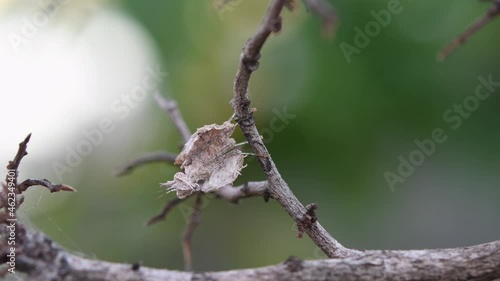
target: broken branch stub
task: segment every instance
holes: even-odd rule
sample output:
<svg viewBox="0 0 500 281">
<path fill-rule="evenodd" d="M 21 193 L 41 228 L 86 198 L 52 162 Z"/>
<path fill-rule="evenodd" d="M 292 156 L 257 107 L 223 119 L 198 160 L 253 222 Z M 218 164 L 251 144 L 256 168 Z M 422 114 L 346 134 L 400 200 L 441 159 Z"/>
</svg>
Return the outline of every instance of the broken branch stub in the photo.
<svg viewBox="0 0 500 281">
<path fill-rule="evenodd" d="M 166 187 L 168 192 L 176 191 L 178 198 L 183 199 L 198 191 L 206 193 L 216 191 L 222 187 L 233 183 L 240 173 L 244 163 L 244 156 L 239 150 L 235 149 L 236 142 L 231 136 L 233 133 L 236 125 L 226 120 L 222 125 L 214 124 L 204 126 L 200 128 L 192 135 L 175 161 L 175 164 L 180 165 L 184 172 L 179 172 L 174 175 L 174 179 L 160 185 Z"/>
</svg>

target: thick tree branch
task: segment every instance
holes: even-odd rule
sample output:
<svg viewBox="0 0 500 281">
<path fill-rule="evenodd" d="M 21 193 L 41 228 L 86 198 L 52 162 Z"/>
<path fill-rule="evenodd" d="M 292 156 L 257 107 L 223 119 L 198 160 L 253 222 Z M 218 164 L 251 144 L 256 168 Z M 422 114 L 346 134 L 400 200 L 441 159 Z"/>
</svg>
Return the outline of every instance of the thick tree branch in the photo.
<svg viewBox="0 0 500 281">
<path fill-rule="evenodd" d="M 340 259 L 336 259 L 312 261 L 304 261 L 294 258 L 277 265 L 258 268 L 226 271 L 220 272 L 192 273 L 133 266 L 134 265 L 91 260 L 70 254 L 62 250 L 41 233 L 27 232 L 25 239 L 30 243 L 24 243 L 24 255 L 19 257 L 18 263 L 19 269 L 29 274 L 26 280 L 35 281 L 57 280 L 66 281 L 90 280 L 95 281 L 161 281 L 165 280 L 178 281 L 206 280 L 229 281 L 271 281 L 327 281 L 340 280 L 344 281 L 359 280 L 401 281 L 416 280 L 493 280 L 500 277 L 500 240 L 493 242 L 469 247 L 450 249 L 394 251 L 364 251 L 356 256 Z M 5 259 L 4 254 L 0 258 Z"/>
<path fill-rule="evenodd" d="M 286 182 L 284 181 L 274 163 L 255 125 L 255 121 L 253 115 L 254 110 L 249 108 L 250 102 L 248 94 L 248 87 L 252 72 L 258 69 L 260 54 L 260 50 L 271 33 L 281 30 L 281 19 L 280 14 L 286 2 L 285 0 L 272 0 L 266 15 L 256 33 L 247 42 L 240 57 L 240 62 L 234 83 L 234 96 L 231 102 L 234 109 L 235 117 L 254 154 L 258 156 L 259 163 L 269 183 L 269 191 L 272 197 L 277 200 L 280 204 L 295 221 L 298 225 L 303 224 L 302 220 L 307 212 L 306 208 L 300 202 L 292 192 Z M 359 251 L 347 249 L 343 246 L 330 235 L 318 222 L 314 222 L 304 229 L 304 230 L 314 242 L 328 257 L 335 258 L 341 258 L 357 254 Z"/>
</svg>

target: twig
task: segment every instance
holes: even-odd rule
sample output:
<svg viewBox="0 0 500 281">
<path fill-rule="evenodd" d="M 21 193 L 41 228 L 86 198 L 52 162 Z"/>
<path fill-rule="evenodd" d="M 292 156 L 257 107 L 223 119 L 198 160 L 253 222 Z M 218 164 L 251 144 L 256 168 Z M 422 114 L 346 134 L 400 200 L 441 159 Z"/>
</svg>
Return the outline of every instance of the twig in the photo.
<svg viewBox="0 0 500 281">
<path fill-rule="evenodd" d="M 169 212 L 176 206 L 180 203 L 184 201 L 184 199 L 180 199 L 176 197 L 175 198 L 167 202 L 160 213 L 157 215 L 148 220 L 145 225 L 148 226 L 149 226 L 165 219 Z"/>
<path fill-rule="evenodd" d="M 167 99 L 160 95 L 161 94 L 156 94 L 155 97 L 159 106 L 167 112 L 174 123 L 184 142 L 185 143 L 190 139 L 191 133 L 189 129 L 178 108 L 177 103 L 173 100 Z"/>
<path fill-rule="evenodd" d="M 31 137 L 31 133 L 19 144 L 19 148 L 18 151 L 16 155 L 12 161 L 9 161 L 9 164 L 7 165 L 7 169 L 15 172 L 14 180 L 9 180 L 9 175 L 6 176 L 6 182 L 13 182 L 17 187 L 18 175 L 18 168 L 23 157 L 27 155 L 27 145 Z"/>
<path fill-rule="evenodd" d="M 229 185 L 221 188 L 215 192 L 218 198 L 226 200 L 232 203 L 238 203 L 242 199 L 252 197 L 256 197 L 260 196 L 264 197 L 269 185 L 267 181 L 262 181 L 258 182 L 248 182 L 242 185 L 234 187 Z M 186 199 L 180 199 L 176 197 L 175 198 L 167 202 L 160 213 L 148 220 L 145 224 L 147 227 L 154 224 L 165 219 L 169 212 Z"/>
<path fill-rule="evenodd" d="M 14 176 L 12 177 L 7 174 L 6 178 L 6 182 L 12 182 L 15 187 L 15 193 L 19 195 L 25 191 L 32 186 L 38 185 L 46 187 L 51 191 L 49 192 L 68 191 L 74 192 L 77 190 L 72 187 L 67 185 L 61 184 L 52 184 L 49 180 L 45 179 L 40 180 L 36 179 L 28 179 L 24 181 L 20 184 L 18 184 L 18 169 L 20 164 L 23 157 L 27 155 L 27 145 L 31 137 L 31 133 L 19 144 L 19 148 L 17 153 L 13 160 L 7 165 L 7 169 L 14 172 Z M 4 195 L 0 195 L 0 208 L 7 207 L 7 201 L 6 203 Z M 16 209 L 19 208 L 20 204 L 19 200 L 23 200 L 21 196 L 18 196 L 17 199 Z M 2 184 L 4 194 L 8 194 L 7 186 L 8 185 Z"/>
<path fill-rule="evenodd" d="M 139 157 L 132 161 L 126 164 L 122 167 L 117 169 L 115 175 L 119 177 L 129 174 L 135 169 L 143 165 L 152 163 L 161 162 L 171 164 L 173 164 L 177 155 L 172 153 L 166 152 L 154 152 Z"/>
<path fill-rule="evenodd" d="M 27 145 L 31 137 L 31 132 L 20 144 L 17 152 L 13 160 L 8 162 L 7 169 L 8 171 L 5 179 L 6 183 L 12 183 L 9 187 L 15 187 L 14 192 L 16 194 L 22 194 L 18 187 L 18 176 L 19 178 L 18 168 L 20 164 L 23 157 L 27 155 Z M 3 194 L 0 194 L 0 208 L 8 207 L 7 196 L 9 193 L 8 184 L 2 184 Z M 20 197 L 16 196 L 16 208 L 12 211 L 14 218 L 16 212 L 19 207 L 18 201 Z M 15 174 L 12 176 L 12 172 Z M 8 210 L 5 211 L 8 212 Z"/>
<path fill-rule="evenodd" d="M 234 187 L 229 185 L 221 188 L 215 192 L 218 197 L 222 199 L 226 200 L 232 203 L 238 203 L 242 199 L 252 197 L 263 196 L 269 185 L 268 185 L 267 181 L 263 181 L 259 182 L 248 182 L 242 185 Z M 169 212 L 177 205 L 186 199 L 175 198 L 167 202 L 160 213 L 150 219 L 146 223 L 146 227 L 154 224 L 165 219 Z"/>
<path fill-rule="evenodd" d="M 248 182 L 242 185 L 234 187 L 230 185 L 223 187 L 216 191 L 216 195 L 220 198 L 236 204 L 242 199 L 252 197 L 265 196 L 265 194 L 268 189 L 269 185 L 267 181 L 261 181 L 259 182 Z"/>
<path fill-rule="evenodd" d="M 44 179 L 41 180 L 37 179 L 27 179 L 20 184 L 18 185 L 17 190 L 18 194 L 20 194 L 28 189 L 29 187 L 34 186 L 43 186 L 47 188 L 51 193 L 63 191 L 74 192 L 78 191 L 76 189 L 68 185 L 62 184 L 54 184 L 49 181 L 50 180 Z M 4 200 L 0 201 L 0 208 L 7 206 L 3 201 Z M 16 205 L 17 208 L 21 205 L 19 201 Z M 19 196 L 18 195 L 18 199 L 20 200 L 23 198 Z"/>
<path fill-rule="evenodd" d="M 321 19 L 323 23 L 323 34 L 327 36 L 331 36 L 335 31 L 337 24 L 337 16 L 333 7 L 329 3 L 324 0 L 303 0 L 304 5 Z"/>
<path fill-rule="evenodd" d="M 26 241 L 30 242 L 23 245 L 23 254 L 17 257 L 16 269 L 29 274 L 25 280 L 36 281 L 59 280 L 142 281 L 161 281 L 166 280 L 185 281 L 200 280 L 235 281 L 264 281 L 268 280 L 283 281 L 295 280 L 308 281 L 322 280 L 327 281 L 340 280 L 344 281 L 363 280 L 383 281 L 390 280 L 394 281 L 421 280 L 493 280 L 500 277 L 500 240 L 484 244 L 461 248 L 425 250 L 377 250 L 363 251 L 359 256 L 341 259 L 332 259 L 309 261 L 303 261 L 296 259 L 275 265 L 257 268 L 235 270 L 216 272 L 194 273 L 144 267 L 134 270 L 130 264 L 122 264 L 88 259 L 65 252 L 43 234 L 29 231 L 26 235 Z M 0 263 L 6 262 L 6 255 L 0 255 Z"/>
<path fill-rule="evenodd" d="M 22 192 L 26 191 L 29 187 L 38 185 L 41 186 L 48 188 L 51 193 L 56 192 L 63 191 L 76 192 L 76 189 L 68 185 L 62 184 L 54 184 L 49 181 L 50 180 L 44 179 L 40 180 L 36 179 L 28 179 L 24 181 L 18 186 L 18 191 Z"/>
<path fill-rule="evenodd" d="M 203 194 L 202 193 L 198 193 L 195 198 L 194 203 L 194 207 L 184 234 L 183 239 L 183 250 L 185 269 L 187 271 L 193 271 L 192 262 L 192 237 L 196 229 L 200 222 L 200 215 L 202 202 L 202 198 Z"/>
<path fill-rule="evenodd" d="M 253 115 L 254 110 L 249 108 L 250 102 L 248 94 L 248 86 L 251 75 L 253 71 L 257 70 L 259 64 L 260 50 L 271 33 L 279 31 L 281 27 L 281 19 L 280 14 L 286 1 L 282 0 L 273 0 L 270 4 L 266 15 L 256 33 L 247 42 L 240 57 L 240 62 L 234 83 L 234 96 L 231 102 L 234 109 L 235 117 L 254 154 L 258 156 L 259 163 L 269 183 L 269 192 L 295 221 L 298 225 L 307 212 L 305 208 L 292 192 L 281 176 L 267 150 L 255 125 L 255 121 Z M 355 255 L 360 251 L 348 249 L 343 246 L 337 241 L 317 222 L 316 222 L 304 230 L 312 240 L 328 257 L 335 258 L 340 258 Z"/>
<path fill-rule="evenodd" d="M 446 46 L 438 53 L 437 58 L 438 61 L 442 61 L 454 51 L 458 47 L 463 44 L 475 34 L 483 27 L 490 22 L 497 16 L 500 14 L 500 1 L 495 0 L 492 7 L 489 9 L 485 15 L 477 20 L 468 28 L 454 40 Z"/>
</svg>

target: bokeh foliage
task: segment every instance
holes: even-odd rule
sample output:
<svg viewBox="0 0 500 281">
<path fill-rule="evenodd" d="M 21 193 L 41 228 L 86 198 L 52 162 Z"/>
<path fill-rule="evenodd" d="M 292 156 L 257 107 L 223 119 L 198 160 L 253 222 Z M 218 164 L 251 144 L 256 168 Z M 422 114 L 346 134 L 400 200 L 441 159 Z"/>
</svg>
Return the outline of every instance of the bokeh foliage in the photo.
<svg viewBox="0 0 500 281">
<path fill-rule="evenodd" d="M 392 193 L 384 177 L 386 171 L 397 171 L 399 154 L 405 157 L 416 148 L 413 140 L 429 138 L 433 129 L 438 127 L 449 128 L 442 116 L 445 111 L 474 93 L 480 75 L 500 81 L 499 60 L 500 41 L 495 33 L 500 21 L 491 23 L 444 62 L 437 63 L 435 57 L 439 49 L 458 34 L 473 20 L 483 14 L 489 5 L 472 1 L 400 1 L 403 8 L 348 64 L 339 45 L 343 42 L 353 44 L 356 26 L 362 28 L 374 18 L 369 12 L 387 8 L 387 1 L 360 0 L 356 1 L 333 1 L 341 20 L 333 43 L 321 35 L 319 21 L 299 4 L 295 12 L 285 12 L 283 31 L 270 39 L 263 50 L 260 68 L 251 79 L 251 96 L 259 129 L 269 128 L 276 111 L 286 110 L 296 116 L 268 142 L 268 147 L 282 174 L 303 204 L 317 202 L 319 220 L 341 243 L 353 248 L 419 248 L 464 246 L 498 239 L 500 233 L 499 146 L 500 101 L 495 91 L 456 131 L 448 131 L 449 138 L 402 184 Z M 31 222 L 65 247 L 91 257 L 120 262 L 142 261 L 150 267 L 182 268 L 181 239 L 189 204 L 171 213 L 166 221 L 148 228 L 142 224 L 158 211 L 173 194 L 166 195 L 157 185 L 171 179 L 177 168 L 159 164 L 142 168 L 124 178 L 114 178 L 110 171 L 141 153 L 159 150 L 179 151 L 180 139 L 167 116 L 151 102 L 144 118 L 145 126 L 136 137 L 147 140 L 134 146 L 127 155 L 116 155 L 108 148 L 121 142 L 100 146 L 80 167 L 79 176 L 69 180 L 80 192 L 69 195 L 45 195 Z M 212 1 L 185 1 L 125 0 L 111 2 L 112 8 L 124 11 L 150 33 L 156 45 L 161 63 L 170 74 L 163 88 L 166 94 L 176 99 L 189 125 L 194 129 L 206 124 L 223 122 L 231 116 L 232 83 L 242 45 L 257 27 L 269 1 L 241 1 L 221 19 Z M 306 237 L 298 240 L 291 220 L 275 202 L 264 203 L 262 199 L 250 199 L 237 206 L 210 197 L 202 213 L 202 223 L 194 237 L 194 265 L 197 270 L 217 270 L 265 265 L 280 262 L 292 255 L 308 258 L 324 257 Z M 251 161 L 238 182 L 264 179 L 256 161 Z M 51 202 L 59 202 L 56 208 L 50 208 Z"/>
</svg>

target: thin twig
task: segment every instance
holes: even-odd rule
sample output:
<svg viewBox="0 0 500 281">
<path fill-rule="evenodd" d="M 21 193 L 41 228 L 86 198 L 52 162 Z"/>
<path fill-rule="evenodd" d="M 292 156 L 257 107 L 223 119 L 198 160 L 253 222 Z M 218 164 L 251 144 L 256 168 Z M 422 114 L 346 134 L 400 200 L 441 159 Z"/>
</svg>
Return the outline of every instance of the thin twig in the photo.
<svg viewBox="0 0 500 281">
<path fill-rule="evenodd" d="M 22 192 L 26 191 L 29 187 L 34 186 L 43 186 L 47 188 L 51 193 L 56 192 L 63 191 L 76 192 L 76 189 L 68 185 L 62 184 L 54 184 L 49 181 L 50 180 L 44 179 L 41 180 L 37 179 L 28 179 L 19 184 L 18 189 L 21 193 Z"/>
<path fill-rule="evenodd" d="M 29 187 L 34 186 L 43 186 L 47 188 L 51 193 L 63 191 L 74 192 L 78 191 L 76 189 L 68 185 L 62 184 L 54 184 L 48 180 L 46 179 L 27 179 L 20 184 L 18 185 L 17 190 L 18 194 L 20 194 L 27 190 Z M 4 202 L 0 202 L 0 208 L 7 206 Z M 21 207 L 20 206 L 20 202 L 18 201 L 16 205 L 17 208 Z M 19 200 L 23 198 L 18 196 Z"/>
<path fill-rule="evenodd" d="M 248 94 L 248 87 L 250 78 L 253 71 L 257 70 L 259 64 L 260 50 L 271 33 L 279 31 L 281 27 L 281 19 L 280 14 L 286 2 L 285 0 L 273 0 L 270 4 L 265 17 L 257 31 L 247 42 L 240 57 L 240 64 L 234 82 L 234 96 L 231 102 L 234 108 L 235 118 L 247 140 L 254 154 L 258 156 L 259 163 L 269 183 L 269 190 L 270 194 L 286 211 L 295 221 L 297 224 L 301 223 L 307 212 L 306 208 L 300 202 L 292 192 L 287 184 L 282 178 L 266 148 L 255 125 L 255 121 L 253 115 L 254 110 L 249 108 L 250 102 Z M 328 256 L 332 258 L 338 258 L 356 255 L 360 252 L 346 248 L 337 241 L 317 222 L 315 222 L 304 229 L 315 244 Z"/>
<path fill-rule="evenodd" d="M 461 34 L 454 40 L 446 46 L 438 53 L 437 58 L 438 61 L 442 61 L 454 51 L 458 47 L 463 44 L 475 34 L 483 27 L 490 22 L 497 16 L 500 14 L 500 1 L 495 0 L 493 6 L 489 9 L 485 15 L 477 20 Z"/>
<path fill-rule="evenodd" d="M 174 123 L 184 142 L 185 143 L 190 139 L 191 133 L 189 129 L 178 108 L 176 101 L 165 98 L 159 94 L 156 94 L 155 97 L 159 106 L 167 112 Z"/>
<path fill-rule="evenodd" d="M 18 175 L 18 168 L 23 157 L 27 155 L 27 145 L 31 137 L 31 133 L 19 144 L 19 148 L 18 151 L 16 155 L 12 161 L 9 161 L 9 164 L 7 165 L 7 169 L 11 171 L 14 171 L 15 173 L 14 179 L 12 180 L 9 179 L 9 175 L 7 174 L 6 178 L 6 182 L 13 182 L 17 187 Z"/>
<path fill-rule="evenodd" d="M 326 36 L 332 36 L 335 32 L 337 25 L 337 16 L 334 9 L 332 5 L 324 0 L 303 0 L 303 2 L 307 9 L 308 9 L 318 16 L 322 20 L 323 30 L 323 34 Z"/>
<path fill-rule="evenodd" d="M 40 180 L 32 179 L 28 179 L 24 181 L 20 184 L 18 184 L 18 168 L 20 164 L 23 157 L 27 155 L 27 145 L 31 137 L 31 133 L 19 144 L 19 148 L 17 153 L 13 160 L 8 162 L 7 169 L 14 172 L 14 176 L 12 177 L 8 173 L 6 177 L 6 182 L 14 184 L 15 188 L 15 193 L 19 195 L 28 189 L 30 186 L 39 185 L 47 187 L 51 192 L 66 191 L 77 191 L 74 188 L 63 184 L 59 185 L 55 185 L 46 179 Z M 9 193 L 7 185 L 3 184 L 2 185 L 5 195 L 0 196 L 1 197 L 0 204 L 0 208 L 8 206 L 4 196 Z M 19 208 L 22 198 L 21 196 L 16 196 L 17 200 L 16 207 L 14 211 L 14 217 L 15 215 L 15 211 Z"/>
<path fill-rule="evenodd" d="M 8 207 L 7 197 L 9 193 L 9 187 L 15 187 L 14 192 L 16 194 L 22 194 L 18 187 L 18 175 L 19 177 L 18 168 L 23 157 L 27 155 L 27 145 L 31 137 L 31 132 L 20 144 L 17 152 L 13 160 L 8 162 L 7 169 L 7 174 L 5 179 L 7 184 L 2 184 L 3 192 L 0 197 L 0 206 L 2 209 L 5 205 L 6 212 L 9 212 Z M 16 216 L 16 212 L 19 207 L 18 201 L 20 197 L 16 196 L 16 206 L 11 213 L 14 218 Z M 11 173 L 15 173 L 12 177 Z"/>
<path fill-rule="evenodd" d="M 164 206 L 161 212 L 157 215 L 148 220 L 145 224 L 147 226 L 149 226 L 165 219 L 169 212 L 176 206 L 180 203 L 184 201 L 184 199 L 180 199 L 176 197 L 175 198 L 167 202 Z"/>
<path fill-rule="evenodd" d="M 195 198 L 193 210 L 190 216 L 189 221 L 184 234 L 183 239 L 183 249 L 185 269 L 187 271 L 193 271 L 192 262 L 192 237 L 196 229 L 200 222 L 200 215 L 201 211 L 202 199 L 203 193 L 198 193 Z"/>
<path fill-rule="evenodd" d="M 267 181 L 262 181 L 258 182 L 248 182 L 242 185 L 234 187 L 230 185 L 225 186 L 214 192 L 217 196 L 219 198 L 235 204 L 239 202 L 242 199 L 252 197 L 257 197 L 261 196 L 265 198 L 269 185 Z M 149 226 L 165 219 L 169 212 L 180 203 L 187 199 L 180 199 L 176 197 L 175 198 L 167 202 L 160 213 L 148 220 L 144 225 Z"/>
<path fill-rule="evenodd" d="M 263 181 L 259 182 L 248 182 L 242 185 L 234 187 L 229 185 L 221 188 L 215 192 L 218 198 L 226 200 L 232 203 L 238 203 L 242 199 L 252 197 L 264 196 L 265 192 L 267 191 L 268 185 L 267 181 Z M 167 202 L 160 213 L 150 219 L 146 223 L 146 227 L 154 224 L 165 219 L 169 212 L 177 205 L 186 199 L 175 198 Z"/>
<path fill-rule="evenodd" d="M 166 152 L 154 152 L 139 157 L 128 163 L 127 163 L 122 167 L 117 169 L 115 175 L 119 177 L 129 174 L 135 169 L 143 165 L 152 163 L 161 162 L 171 164 L 173 164 L 177 155 L 172 153 Z"/>
</svg>

